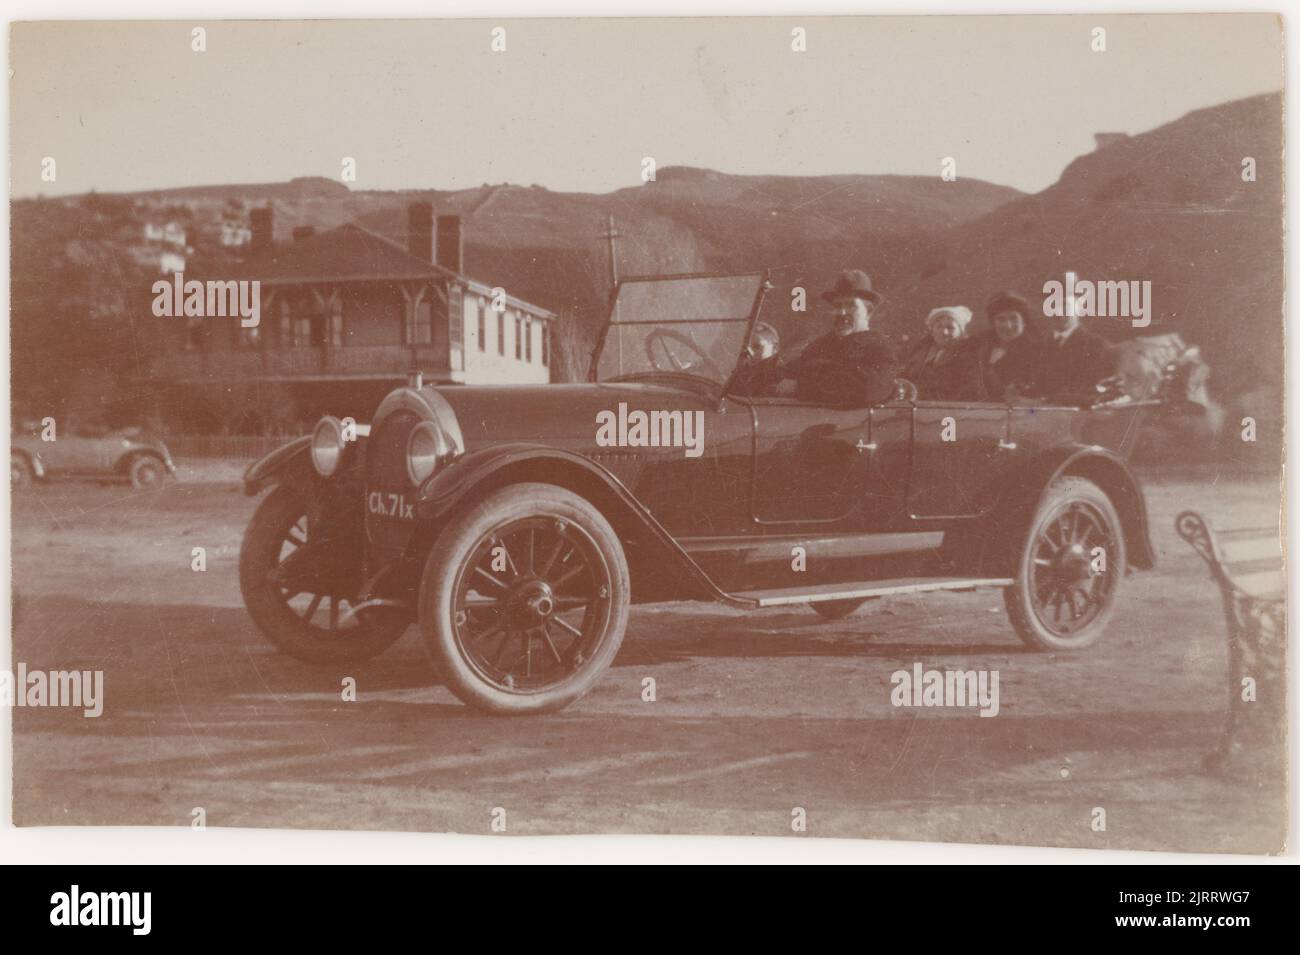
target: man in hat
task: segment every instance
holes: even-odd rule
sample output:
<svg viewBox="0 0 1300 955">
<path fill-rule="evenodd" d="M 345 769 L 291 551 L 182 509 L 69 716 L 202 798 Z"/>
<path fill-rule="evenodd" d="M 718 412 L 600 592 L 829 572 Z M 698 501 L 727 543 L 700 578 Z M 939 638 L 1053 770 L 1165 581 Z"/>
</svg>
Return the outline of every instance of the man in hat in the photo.
<svg viewBox="0 0 1300 955">
<path fill-rule="evenodd" d="M 869 276 L 863 270 L 848 270 L 841 273 L 832 288 L 821 296 L 831 307 L 831 330 L 808 345 L 799 357 L 780 369 L 776 395 L 796 395 L 808 401 L 851 407 L 863 407 L 884 402 L 894 393 L 898 367 L 893 349 L 879 333 L 870 330 L 870 320 L 882 296 L 873 290 Z"/>
</svg>

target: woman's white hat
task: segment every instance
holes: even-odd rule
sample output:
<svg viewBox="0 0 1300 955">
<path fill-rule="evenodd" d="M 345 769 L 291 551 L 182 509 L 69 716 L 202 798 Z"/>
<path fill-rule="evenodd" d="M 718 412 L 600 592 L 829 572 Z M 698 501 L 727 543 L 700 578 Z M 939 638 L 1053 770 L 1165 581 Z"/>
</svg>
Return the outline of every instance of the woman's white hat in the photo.
<svg viewBox="0 0 1300 955">
<path fill-rule="evenodd" d="M 926 326 L 928 330 L 933 330 L 935 323 L 940 319 L 946 317 L 953 319 L 957 324 L 963 336 L 972 318 L 972 310 L 965 306 L 957 305 L 955 306 L 946 306 L 933 309 L 926 318 Z"/>
</svg>

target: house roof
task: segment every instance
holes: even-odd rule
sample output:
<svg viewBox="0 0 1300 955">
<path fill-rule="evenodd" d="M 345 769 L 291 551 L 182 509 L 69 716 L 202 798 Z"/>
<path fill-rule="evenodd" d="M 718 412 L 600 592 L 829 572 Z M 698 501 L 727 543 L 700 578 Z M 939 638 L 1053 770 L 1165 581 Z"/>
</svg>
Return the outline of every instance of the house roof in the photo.
<svg viewBox="0 0 1300 955">
<path fill-rule="evenodd" d="M 403 246 L 356 223 L 349 223 L 286 243 L 276 244 L 269 249 L 244 261 L 237 270 L 239 278 L 256 279 L 269 286 L 375 281 L 394 282 L 408 281 L 457 280 L 479 294 L 490 295 L 492 290 L 490 286 L 413 255 Z M 552 312 L 537 305 L 507 295 L 507 303 L 550 317 Z"/>
<path fill-rule="evenodd" d="M 241 271 L 269 285 L 319 282 L 428 280 L 438 278 L 459 277 L 449 270 L 416 257 L 400 245 L 361 226 L 349 223 L 286 243 L 280 243 L 246 260 Z"/>
</svg>

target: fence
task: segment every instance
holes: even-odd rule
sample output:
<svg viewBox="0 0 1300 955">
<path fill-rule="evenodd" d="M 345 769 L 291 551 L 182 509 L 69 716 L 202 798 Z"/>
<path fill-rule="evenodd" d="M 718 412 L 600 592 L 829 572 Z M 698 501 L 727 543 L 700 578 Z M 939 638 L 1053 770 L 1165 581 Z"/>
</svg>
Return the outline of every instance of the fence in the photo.
<svg viewBox="0 0 1300 955">
<path fill-rule="evenodd" d="M 173 457 L 180 460 L 196 458 L 203 459 L 213 459 L 217 458 L 251 460 L 257 459 L 289 441 L 291 437 L 177 435 L 166 437 L 166 443 Z"/>
</svg>

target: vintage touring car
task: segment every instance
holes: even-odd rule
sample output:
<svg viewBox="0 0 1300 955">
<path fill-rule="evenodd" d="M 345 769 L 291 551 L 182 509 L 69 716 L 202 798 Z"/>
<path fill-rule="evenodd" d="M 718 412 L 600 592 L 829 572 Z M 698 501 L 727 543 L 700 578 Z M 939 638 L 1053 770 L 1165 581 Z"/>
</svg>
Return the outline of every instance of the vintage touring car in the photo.
<svg viewBox="0 0 1300 955">
<path fill-rule="evenodd" d="M 1137 402 L 1124 398 L 1023 405 L 919 400 L 905 381 L 894 399 L 870 408 L 831 407 L 789 397 L 744 397 L 732 385 L 767 287 L 763 274 L 650 276 L 620 283 L 587 383 L 499 387 L 432 387 L 415 375 L 383 400 L 366 426 L 324 417 L 313 431 L 256 462 L 244 476 L 247 494 L 273 488 L 255 512 L 241 547 L 240 582 L 247 608 L 261 631 L 280 649 L 309 662 L 351 662 L 379 653 L 415 622 L 447 686 L 467 704 L 498 714 L 553 711 L 581 697 L 612 662 L 622 640 L 630 603 L 700 599 L 748 609 L 805 604 L 829 619 L 844 617 L 866 600 L 886 595 L 985 587 L 1002 589 L 1012 629 L 1030 646 L 1048 650 L 1077 649 L 1093 643 L 1105 629 L 1126 571 L 1153 566 L 1143 492 L 1123 458 Z"/>
</svg>

